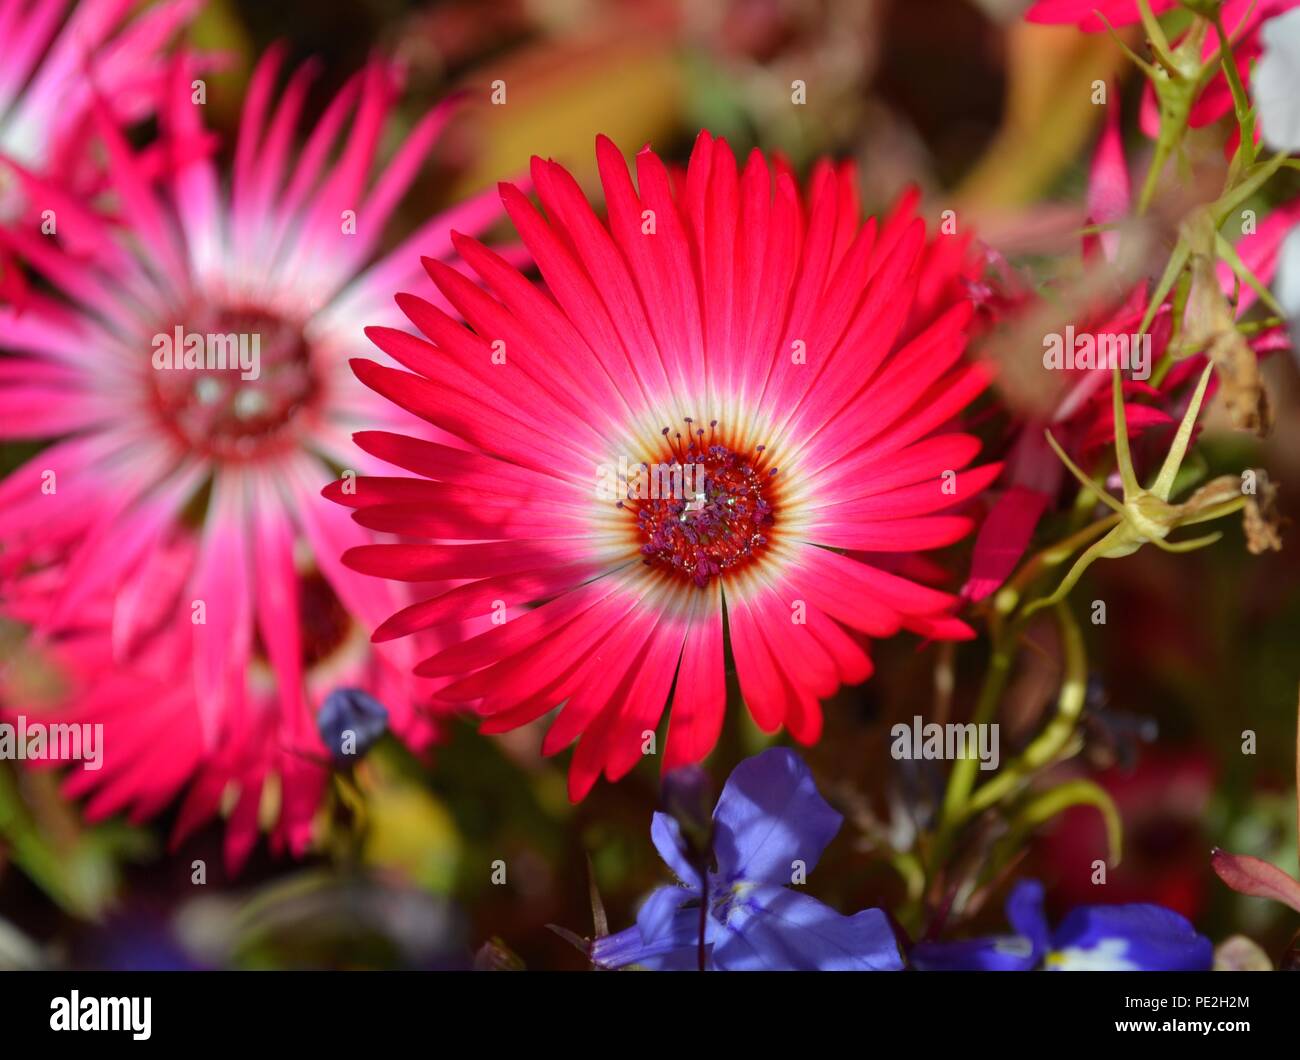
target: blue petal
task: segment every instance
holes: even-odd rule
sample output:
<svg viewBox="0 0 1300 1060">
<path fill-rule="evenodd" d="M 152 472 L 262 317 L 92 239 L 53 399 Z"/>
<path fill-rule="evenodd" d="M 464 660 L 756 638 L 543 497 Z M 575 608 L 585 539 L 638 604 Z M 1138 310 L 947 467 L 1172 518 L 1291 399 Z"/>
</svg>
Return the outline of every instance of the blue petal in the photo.
<svg viewBox="0 0 1300 1060">
<path fill-rule="evenodd" d="M 1006 936 L 947 942 L 918 943 L 910 952 L 912 966 L 921 971 L 1032 971 L 1041 960 L 1041 953 L 1036 953 L 1030 939 L 1022 936 Z"/>
<path fill-rule="evenodd" d="M 617 969 L 633 965 L 648 970 L 698 970 L 699 907 L 682 908 L 682 902 L 692 898 L 683 888 L 669 886 L 655 890 L 639 910 L 637 925 L 593 941 L 590 955 L 593 963 L 606 969 Z"/>
<path fill-rule="evenodd" d="M 639 929 L 635 925 L 621 931 L 594 939 L 591 944 L 590 958 L 593 964 L 606 969 L 617 969 L 633 963 L 637 956 L 647 951 Z"/>
<path fill-rule="evenodd" d="M 785 970 L 806 971 L 897 971 L 903 967 L 895 937 L 885 915 L 879 910 L 866 910 L 849 917 L 840 914 L 810 896 L 771 884 L 740 885 L 726 905 L 723 929 L 717 932 L 713 952 L 714 967 L 726 971 Z"/>
<path fill-rule="evenodd" d="M 1050 945 L 1050 928 L 1044 910 L 1044 888 L 1038 880 L 1026 880 L 1016 884 L 1006 902 L 1005 911 L 1008 921 L 1016 933 L 1029 941 L 1032 947 L 1035 965 L 1045 955 Z"/>
<path fill-rule="evenodd" d="M 682 908 L 682 904 L 692 900 L 692 894 L 680 887 L 659 887 L 644 901 L 637 913 L 636 926 L 594 940 L 591 944 L 591 962 L 603 968 L 627 968 L 630 964 L 655 973 L 699 968 L 699 906 Z"/>
<path fill-rule="evenodd" d="M 1044 889 L 1039 881 L 1027 880 L 1017 884 L 1009 895 L 1005 908 L 1007 918 L 1014 931 L 1014 935 L 945 942 L 920 943 L 913 947 L 910 956 L 913 966 L 924 971 L 956 970 L 983 971 L 1030 971 L 1040 964 L 1050 947 L 1050 929 L 1043 909 Z"/>
<path fill-rule="evenodd" d="M 1213 947 L 1210 940 L 1198 934 L 1190 922 L 1177 913 L 1157 905 L 1139 904 L 1082 907 L 1071 912 L 1052 936 L 1053 952 L 1047 956 L 1048 970 L 1109 970 L 1176 971 L 1209 970 L 1213 962 Z"/>
<path fill-rule="evenodd" d="M 655 812 L 652 821 L 651 836 L 653 844 L 663 860 L 682 883 L 698 893 L 700 882 L 698 870 L 691 864 L 686 854 L 686 848 L 677 820 L 665 813 Z"/>
<path fill-rule="evenodd" d="M 824 849 L 840 828 L 842 817 L 819 795 L 808 768 L 797 755 L 785 748 L 773 748 L 739 764 L 728 779 L 714 812 L 715 832 L 714 849 L 720 877 L 727 881 L 739 879 L 783 885 L 792 883 L 794 861 L 803 861 L 806 871 L 811 871 Z"/>
<path fill-rule="evenodd" d="M 679 925 L 677 915 L 685 903 L 692 898 L 692 894 L 680 886 L 670 885 L 654 890 L 641 906 L 637 914 L 637 925 L 647 946 L 672 938 L 675 945 L 687 944 L 698 938 L 698 904 L 689 923 L 684 918 Z M 681 937 L 673 936 L 674 931 L 686 933 Z M 692 922 L 695 926 L 690 928 Z"/>
<path fill-rule="evenodd" d="M 652 946 L 646 945 L 637 926 L 633 926 L 622 931 L 593 940 L 590 957 L 593 964 L 608 971 L 631 967 L 647 970 L 688 970 L 698 968 L 698 955 L 694 947 L 679 947 L 663 944 Z"/>
</svg>

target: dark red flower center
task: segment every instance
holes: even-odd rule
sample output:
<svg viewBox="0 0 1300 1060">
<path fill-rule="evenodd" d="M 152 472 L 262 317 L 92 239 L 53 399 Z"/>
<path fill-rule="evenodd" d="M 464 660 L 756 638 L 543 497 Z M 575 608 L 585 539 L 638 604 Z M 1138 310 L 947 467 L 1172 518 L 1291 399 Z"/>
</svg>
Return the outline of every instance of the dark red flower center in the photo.
<svg viewBox="0 0 1300 1060">
<path fill-rule="evenodd" d="M 316 571 L 301 579 L 299 590 L 299 609 L 302 631 L 302 655 L 304 666 L 308 669 L 331 656 L 347 639 L 353 624 L 348 611 L 324 577 Z"/>
<path fill-rule="evenodd" d="M 286 430 L 316 395 L 318 386 L 311 362 L 310 349 L 299 324 L 277 314 L 249 306 L 199 307 L 177 316 L 180 322 L 154 335 L 150 367 L 155 401 L 164 422 L 186 446 L 217 459 L 239 460 L 257 457 L 293 441 Z"/>
<path fill-rule="evenodd" d="M 304 669 L 309 671 L 319 664 L 327 661 L 347 643 L 354 630 L 354 623 L 348 611 L 329 583 L 318 570 L 312 569 L 300 574 L 298 581 L 297 613 L 300 629 L 300 657 Z M 255 636 L 254 655 L 269 664 L 270 654 L 259 632 Z"/>
<path fill-rule="evenodd" d="M 752 561 L 767 546 L 776 511 L 771 494 L 777 468 L 767 466 L 765 447 L 734 447 L 719 440 L 716 420 L 706 433 L 687 418 L 685 434 L 664 428 L 665 450 L 656 461 L 644 461 L 628 475 L 627 498 L 618 505 L 633 512 L 642 542 L 641 551 L 645 564 L 672 573 L 703 588 L 712 579 Z"/>
</svg>

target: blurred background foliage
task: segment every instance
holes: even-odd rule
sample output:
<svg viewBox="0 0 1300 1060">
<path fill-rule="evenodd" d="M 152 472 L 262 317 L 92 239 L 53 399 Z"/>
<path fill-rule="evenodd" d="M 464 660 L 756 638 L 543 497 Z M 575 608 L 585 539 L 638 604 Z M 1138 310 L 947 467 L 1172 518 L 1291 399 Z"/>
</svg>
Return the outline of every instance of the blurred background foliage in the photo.
<svg viewBox="0 0 1300 1060">
<path fill-rule="evenodd" d="M 727 136 L 739 154 L 754 146 L 785 153 L 801 172 L 822 153 L 858 161 L 865 205 L 881 209 L 909 182 L 920 185 L 931 225 L 946 208 L 1028 272 L 1053 255 L 1077 262 L 1082 193 L 1100 117 L 1087 88 L 1098 77 L 1116 84 L 1132 126 L 1138 85 L 1124 84 L 1118 49 L 1104 37 L 1024 25 L 1015 0 L 296 0 L 210 0 L 192 39 L 228 57 L 210 84 L 209 120 L 230 140 L 253 59 L 273 41 L 286 40 L 294 58 L 322 57 L 325 74 L 314 87 L 316 111 L 373 50 L 397 54 L 409 65 L 406 125 L 447 92 L 464 91 L 467 106 L 393 227 L 392 238 L 466 193 L 524 174 L 534 152 L 564 162 L 596 197 L 594 136 L 605 132 L 630 154 L 646 143 L 681 161 L 701 125 Z M 336 786 L 334 833 L 321 853 L 297 865 L 258 851 L 239 879 L 222 876 L 218 825 L 167 854 L 168 817 L 141 829 L 113 823 L 88 828 L 58 793 L 56 776 L 0 764 L 0 966 L 169 967 L 469 967 L 583 968 L 583 956 L 545 925 L 592 933 L 587 860 L 615 928 L 629 922 L 638 898 L 663 878 L 647 829 L 658 797 L 656 761 L 572 807 L 565 796 L 564 760 L 541 760 L 539 728 L 488 738 L 457 721 L 427 768 L 387 740 Z M 1155 553 L 1094 567 L 1081 591 L 1107 601 L 1108 623 L 1086 628 L 1093 677 L 1083 754 L 1071 765 L 1100 779 L 1124 814 L 1127 855 L 1102 900 L 1157 900 L 1185 912 L 1216 940 L 1244 930 L 1276 953 L 1294 930 L 1283 907 L 1239 897 L 1217 883 L 1207 864 L 1212 844 L 1295 866 L 1294 761 L 1300 603 L 1295 548 L 1257 560 L 1233 532 L 1220 546 L 1185 557 Z M 806 757 L 848 822 L 809 882 L 810 892 L 845 911 L 897 902 L 902 881 L 871 852 L 880 828 L 898 828 L 943 791 L 937 763 L 895 763 L 888 754 L 889 726 L 937 704 L 956 717 L 968 711 L 986 659 L 981 642 L 946 649 L 902 637 L 876 646 L 876 677 L 827 704 L 825 737 Z M 1212 417 L 1201 448 L 1212 475 L 1263 465 L 1283 487 L 1283 510 L 1295 514 L 1300 452 L 1295 362 L 1279 356 L 1266 366 L 1279 426 L 1266 443 L 1230 433 Z M 1032 845 L 1018 871 L 1043 877 L 1056 910 L 1097 897 L 1088 874 L 1106 847 L 1099 817 L 1076 809 Z M 1054 693 L 1057 661 L 1047 652 L 1017 673 L 1004 714 L 1003 760 L 1032 732 Z M 734 708 L 708 768 L 716 783 L 765 740 Z M 1208 129 L 1193 141 L 1212 160 L 1226 130 Z M 0 447 L 0 471 L 16 467 L 32 447 Z M 944 558 L 957 583 L 969 559 L 959 547 Z M 807 82 L 807 106 L 790 107 L 790 82 Z M 489 105 L 494 80 L 507 83 L 507 105 Z M 1258 732 L 1257 754 L 1242 754 L 1244 728 Z M 0 646 L 9 658 L 15 631 L 0 628 Z M 506 883 L 492 883 L 495 862 L 507 865 Z M 1000 900 L 987 910 L 987 925 L 1000 924 Z M 51 674 L 22 674 L 38 688 Z"/>
</svg>

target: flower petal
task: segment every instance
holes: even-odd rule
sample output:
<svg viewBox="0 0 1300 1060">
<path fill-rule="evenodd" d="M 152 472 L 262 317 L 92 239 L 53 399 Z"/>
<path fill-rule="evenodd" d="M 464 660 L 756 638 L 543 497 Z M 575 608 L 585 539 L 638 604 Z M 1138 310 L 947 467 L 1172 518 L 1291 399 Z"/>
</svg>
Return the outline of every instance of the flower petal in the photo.
<svg viewBox="0 0 1300 1060">
<path fill-rule="evenodd" d="M 656 812 L 653 817 L 651 832 L 652 841 L 660 856 L 684 886 L 698 894 L 699 875 L 686 856 L 685 846 L 678 821 L 664 812 Z"/>
<path fill-rule="evenodd" d="M 1019 883 L 1014 887 L 1006 903 L 1005 910 L 1008 921 L 1018 935 L 1028 940 L 1032 947 L 1035 965 L 1040 960 L 1050 944 L 1050 928 L 1043 908 L 1044 892 L 1042 884 L 1035 880 L 1027 880 Z"/>
<path fill-rule="evenodd" d="M 713 964 L 721 971 L 896 971 L 904 968 L 897 942 L 885 915 L 879 910 L 865 910 L 852 916 L 841 915 L 812 897 L 776 885 L 760 885 L 749 890 L 727 918 L 727 930 L 713 946 Z"/>
<path fill-rule="evenodd" d="M 1128 905 L 1082 907 L 1071 912 L 1052 936 L 1053 951 L 1047 955 L 1046 970 L 1209 971 L 1213 962 L 1213 947 L 1209 939 L 1197 934 L 1191 923 L 1177 913 L 1154 904 L 1137 903 Z"/>
<path fill-rule="evenodd" d="M 655 889 L 647 898 L 638 911 L 637 926 L 645 943 L 649 946 L 671 941 L 676 945 L 687 945 L 698 942 L 698 908 L 690 919 L 677 916 L 684 903 L 692 897 L 691 892 L 672 884 Z"/>
<path fill-rule="evenodd" d="M 827 844 L 837 834 L 843 819 L 819 794 L 808 768 L 799 757 L 787 748 L 773 748 L 741 763 L 730 775 L 714 812 L 715 830 L 715 850 L 719 873 L 724 879 L 771 883 L 779 886 L 791 883 L 793 861 L 803 861 L 805 871 L 811 871 Z"/>
<path fill-rule="evenodd" d="M 1277 867 L 1254 857 L 1243 855 L 1235 855 L 1216 849 L 1211 856 L 1212 867 L 1223 882 L 1237 892 L 1253 897 L 1269 898 L 1287 905 L 1295 911 L 1300 913 L 1300 883 Z"/>
<path fill-rule="evenodd" d="M 915 969 L 923 971 L 1032 971 L 1040 959 L 1029 939 L 1019 936 L 1003 936 L 946 942 L 920 943 L 910 953 L 911 964 Z"/>
<path fill-rule="evenodd" d="M 663 887 L 654 892 L 644 905 L 636 926 L 593 940 L 589 957 L 596 966 L 610 970 L 632 966 L 645 970 L 690 970 L 698 968 L 698 909 L 679 909 L 666 921 L 660 922 L 660 915 L 671 901 L 679 902 L 685 893 L 679 887 Z M 643 919 L 654 922 L 655 937 L 650 941 L 645 937 L 641 923 Z"/>
</svg>

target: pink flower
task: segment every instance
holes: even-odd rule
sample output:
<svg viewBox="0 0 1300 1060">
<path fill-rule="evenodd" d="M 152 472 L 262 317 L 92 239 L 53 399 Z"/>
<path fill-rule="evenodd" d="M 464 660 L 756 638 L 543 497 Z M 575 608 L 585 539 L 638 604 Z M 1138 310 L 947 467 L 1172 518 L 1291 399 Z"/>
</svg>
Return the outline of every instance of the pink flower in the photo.
<svg viewBox="0 0 1300 1060">
<path fill-rule="evenodd" d="M 25 172 L 56 178 L 68 193 L 86 194 L 94 191 L 102 174 L 95 158 L 85 147 L 95 93 L 113 100 L 121 120 L 134 121 L 157 113 L 170 41 L 197 9 L 199 0 L 165 0 L 131 20 L 134 0 L 84 0 L 69 13 L 66 0 L 0 3 L 0 36 L 5 54 L 0 69 L 0 224 L 22 222 L 35 226 L 43 222 L 22 184 Z M 0 299 L 22 304 L 27 295 L 23 271 L 0 249 Z M 62 192 L 45 195 L 41 206 L 53 210 L 57 228 L 58 210 L 70 201 Z"/>
<path fill-rule="evenodd" d="M 15 1 L 0 4 L 0 40 L 4 40 L 4 62 L 0 70 L 0 159 L 84 187 L 92 164 L 85 147 L 96 99 L 112 100 L 118 119 L 133 122 L 157 112 L 169 63 L 168 48 L 173 37 L 198 8 L 198 0 L 167 0 L 130 19 L 135 0 L 84 0 L 69 12 L 66 0 L 35 0 L 34 4 Z M 0 167 L 0 220 L 12 220 L 25 212 L 26 204 L 10 174 Z"/>
<path fill-rule="evenodd" d="M 860 219 L 852 166 L 818 165 L 805 203 L 788 167 L 754 152 L 740 168 L 726 143 L 702 132 L 679 184 L 649 148 L 638 154 L 636 189 L 617 147 L 602 137 L 596 151 L 610 220 L 600 222 L 568 171 L 534 158 L 533 175 L 545 216 L 514 185 L 502 185 L 501 199 L 547 284 L 543 290 L 471 238 L 455 244 L 483 286 L 439 261 L 426 261 L 429 274 L 470 326 L 416 296 L 398 295 L 403 310 L 429 341 L 385 326 L 367 329 L 373 341 L 410 371 L 358 359 L 353 368 L 368 386 L 457 438 L 442 446 L 382 430 L 356 436 L 364 450 L 426 480 L 362 479 L 351 497 L 336 484 L 326 495 L 354 507 L 360 525 L 429 541 L 362 546 L 343 557 L 352 569 L 406 583 L 455 578 L 460 585 L 394 614 L 374 635 L 380 642 L 490 614 L 492 626 L 423 660 L 417 674 L 455 678 L 438 698 L 475 707 L 488 733 L 513 729 L 564 705 L 543 741 L 549 755 L 578 740 L 570 771 L 570 798 L 583 798 L 601 774 L 617 781 L 639 761 L 672 693 L 664 769 L 700 760 L 714 747 L 724 718 L 728 644 L 745 703 L 758 726 L 811 744 L 822 732 L 821 700 L 871 675 L 868 640 L 908 629 L 936 638 L 970 634 L 950 613 L 955 598 L 887 572 L 862 553 L 902 555 L 943 547 L 966 535 L 972 520 L 946 511 L 973 498 L 999 470 L 995 465 L 966 470 L 980 443 L 967 433 L 939 432 L 987 385 L 986 369 L 962 362 L 970 302 L 947 300 L 913 338 L 902 340 L 927 263 L 924 228 L 907 204 L 882 224 Z"/>
<path fill-rule="evenodd" d="M 73 662 L 72 681 L 89 689 L 70 709 L 105 720 L 107 751 L 103 771 L 76 775 L 77 790 L 96 788 L 92 809 L 150 815 L 195 777 L 180 823 L 182 831 L 216 812 L 222 791 L 237 789 L 226 854 L 236 867 L 257 838 L 259 792 L 279 780 L 279 838 L 299 851 L 324 778 L 312 761 L 325 758 L 311 715 L 330 688 L 378 677 L 397 734 L 425 744 L 431 731 L 415 705 L 428 694 L 410 676 L 414 644 L 369 648 L 362 633 L 409 600 L 404 588 L 359 577 L 338 562 L 342 551 L 375 539 L 318 494 L 343 469 L 367 470 L 347 440 L 354 426 L 381 424 L 409 430 L 420 424 L 356 384 L 345 364 L 362 340 L 362 321 L 398 320 L 388 292 L 411 282 L 418 253 L 448 257 L 452 226 L 478 230 L 500 211 L 493 197 L 482 196 L 430 220 L 385 259 L 371 262 L 387 222 L 442 130 L 450 109 L 443 104 L 417 123 L 391 161 L 370 177 L 399 86 L 393 68 L 374 61 L 331 102 L 300 154 L 292 143 L 315 67 L 300 67 L 277 102 L 278 50 L 259 63 L 249 86 L 228 189 L 208 158 L 188 61 L 174 63 L 161 121 L 171 177 L 157 190 L 101 103 L 96 118 L 122 220 L 117 224 L 84 209 L 76 219 L 77 234 L 95 253 L 81 258 L 23 227 L 0 231 L 0 241 L 46 277 L 54 293 L 34 293 L 22 312 L 0 309 L 0 336 L 12 356 L 0 361 L 0 438 L 60 438 L 0 484 L 0 560 L 7 610 L 31 625 L 38 640 Z M 35 196 L 48 186 L 31 176 Z"/>
<path fill-rule="evenodd" d="M 1069 24 L 1091 33 L 1105 31 L 1107 24 L 1116 28 L 1138 23 L 1141 18 L 1138 0 L 1039 0 L 1030 7 L 1025 16 L 1028 21 L 1045 24 Z M 1222 17 L 1243 82 L 1248 84 L 1250 64 L 1261 54 L 1260 25 L 1269 19 L 1300 4 L 1300 0 L 1226 0 L 1222 9 Z M 1204 90 L 1191 112 L 1190 123 L 1194 128 L 1206 125 L 1232 112 L 1233 104 L 1226 78 L 1220 72 Z M 1144 131 L 1154 136 L 1158 130 L 1159 116 L 1154 94 L 1148 84 L 1144 99 L 1142 122 Z M 1220 48 L 1217 31 L 1211 28 L 1203 46 L 1202 57 L 1206 62 L 1214 59 Z M 1151 11 L 1158 16 L 1179 6 L 1179 0 L 1150 0 Z"/>
<path fill-rule="evenodd" d="M 174 545 L 154 549 L 136 582 L 116 593 L 97 593 L 34 652 L 57 678 L 59 693 L 52 719 L 65 724 L 103 724 L 105 753 L 97 771 L 71 765 L 63 789 L 70 798 L 86 796 L 85 815 L 92 822 L 123 811 L 133 823 L 142 824 L 183 794 L 171 839 L 173 849 L 220 811 L 228 817 L 224 850 L 227 870 L 237 873 L 255 846 L 261 827 L 267 828 L 271 852 L 302 855 L 310 845 L 329 774 L 329 757 L 313 722 L 328 694 L 338 687 L 367 687 L 390 708 L 390 727 L 417 751 L 429 745 L 437 735 L 436 722 L 415 706 L 422 693 L 406 666 L 371 648 L 359 626 L 349 618 L 320 573 L 299 576 L 297 600 L 284 600 L 273 585 L 259 591 L 274 594 L 259 603 L 260 613 L 301 630 L 301 678 L 296 688 L 285 688 L 266 657 L 251 658 L 244 693 L 226 705 L 220 744 L 211 747 L 196 706 L 193 642 L 187 633 L 189 601 L 181 598 L 200 546 L 193 535 L 179 535 Z M 4 614 L 11 619 L 39 624 L 66 588 L 66 571 L 52 566 L 21 580 L 7 595 Z M 43 721 L 51 705 L 20 696 L 0 681 L 0 701 L 9 705 L 8 716 L 24 713 Z M 125 649 L 120 637 L 127 624 L 134 639 Z"/>
<path fill-rule="evenodd" d="M 963 596 L 977 603 L 997 591 L 1020 563 L 1042 515 L 1057 498 L 1065 475 L 1064 466 L 1047 444 L 1043 431 L 1048 428 L 1067 451 L 1085 466 L 1100 448 L 1109 448 L 1114 440 L 1114 419 L 1109 389 L 1110 367 L 1071 370 L 1069 389 L 1048 417 L 1028 420 L 1018 431 L 1008 453 L 1002 489 L 979 530 Z M 1090 167 L 1087 207 L 1089 224 L 1120 223 L 1129 214 L 1131 181 L 1120 135 L 1118 105 L 1111 107 Z M 1204 366 L 1201 355 L 1177 362 L 1158 387 L 1131 380 L 1125 381 L 1125 416 L 1131 440 L 1177 420 L 1162 408 L 1176 404 L 1178 395 L 1194 384 Z M 1267 285 L 1277 271 L 1282 242 L 1300 214 L 1299 199 L 1274 211 L 1254 231 L 1238 240 L 1236 250 L 1247 267 Z M 1128 292 L 1121 304 L 1102 306 L 1076 328 L 1078 335 L 1129 335 L 1136 332 L 1148 308 L 1150 287 L 1145 280 Z M 1173 298 L 1167 298 L 1157 310 L 1149 328 L 1153 367 L 1165 355 L 1172 333 Z M 1113 260 L 1118 251 L 1119 230 L 1084 238 L 1085 258 Z M 1285 331 L 1271 327 L 1250 340 L 1253 350 L 1262 355 L 1286 346 Z M 1008 318 L 1026 309 L 1037 297 L 1024 288 L 998 314 Z M 1238 315 L 1244 315 L 1258 299 L 1253 289 L 1243 285 L 1236 295 Z M 1235 277 L 1226 263 L 1219 263 L 1218 276 L 1225 293 L 1235 291 Z M 1152 404 L 1129 403 L 1128 397 L 1150 399 Z M 1210 384 L 1209 394 L 1217 390 L 1217 376 Z"/>
</svg>

